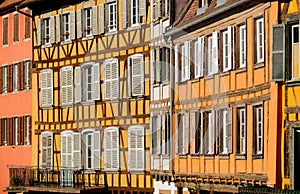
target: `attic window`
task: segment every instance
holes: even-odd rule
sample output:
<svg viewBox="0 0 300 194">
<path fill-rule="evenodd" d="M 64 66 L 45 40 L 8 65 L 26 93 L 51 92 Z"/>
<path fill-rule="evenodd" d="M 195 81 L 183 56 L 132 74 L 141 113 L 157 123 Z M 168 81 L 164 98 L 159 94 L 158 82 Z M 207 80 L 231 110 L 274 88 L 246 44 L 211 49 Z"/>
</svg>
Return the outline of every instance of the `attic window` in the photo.
<svg viewBox="0 0 300 194">
<path fill-rule="evenodd" d="M 199 8 L 204 7 L 206 4 L 206 0 L 199 0 Z"/>
<path fill-rule="evenodd" d="M 208 5 L 211 1 L 211 0 L 206 1 L 208 0 L 199 0 L 199 7 L 197 11 L 197 15 L 200 14 L 205 13 L 203 12 L 207 9 Z"/>
</svg>

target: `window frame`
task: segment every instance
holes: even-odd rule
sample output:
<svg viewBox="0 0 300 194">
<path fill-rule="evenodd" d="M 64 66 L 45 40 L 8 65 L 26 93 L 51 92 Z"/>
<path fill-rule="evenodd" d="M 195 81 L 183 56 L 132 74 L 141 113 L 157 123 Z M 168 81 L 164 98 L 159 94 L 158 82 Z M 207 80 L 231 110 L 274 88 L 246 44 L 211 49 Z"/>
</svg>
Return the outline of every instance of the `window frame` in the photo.
<svg viewBox="0 0 300 194">
<path fill-rule="evenodd" d="M 29 90 L 30 86 L 30 66 L 31 62 L 30 59 L 26 59 L 28 60 L 24 60 L 24 79 L 23 77 L 24 81 L 24 90 Z"/>
<path fill-rule="evenodd" d="M 7 16 L 3 16 L 2 19 L 2 46 L 7 46 L 9 42 L 8 38 L 9 39 L 8 35 L 9 33 L 8 27 L 9 29 L 9 25 L 8 14 Z"/>
<path fill-rule="evenodd" d="M 46 45 L 51 44 L 50 31 L 51 30 L 50 17 L 44 17 L 46 18 L 42 18 L 42 39 L 43 45 Z"/>
<path fill-rule="evenodd" d="M 253 115 L 254 119 L 253 126 L 254 133 L 253 144 L 253 154 L 256 155 L 263 155 L 264 145 L 264 115 L 263 106 L 262 104 L 260 105 L 253 106 Z M 262 139 L 261 140 L 261 141 L 258 140 Z M 260 118 L 261 120 L 258 119 Z"/>
<path fill-rule="evenodd" d="M 246 24 L 243 24 L 239 26 L 239 68 L 245 68 L 247 65 L 247 34 L 247 28 Z M 244 40 L 243 38 L 244 36 Z"/>
<path fill-rule="evenodd" d="M 62 33 L 63 41 L 70 41 L 71 39 L 71 13 L 67 12 L 69 13 L 64 13 L 61 15 L 63 23 L 62 21 L 62 24 L 63 28 Z"/>
<path fill-rule="evenodd" d="M 104 129 L 104 161 L 107 161 L 108 154 L 107 151 L 109 150 L 111 153 L 116 152 L 116 157 L 118 158 L 113 158 L 113 155 L 109 156 L 112 158 L 110 159 L 114 161 L 116 162 L 116 166 L 113 165 L 115 164 L 109 164 L 113 167 L 109 167 L 105 165 L 109 162 L 104 162 L 104 171 L 113 172 L 118 171 L 120 167 L 120 133 L 119 128 L 115 127 L 108 127 Z M 108 134 L 109 133 L 115 133 L 113 132 L 117 133 L 117 138 L 116 142 L 112 141 L 113 136 L 109 136 L 110 138 L 110 142 L 107 142 Z M 109 143 L 111 147 L 107 148 L 107 146 Z M 115 147 L 114 148 L 113 142 L 115 143 Z M 112 159 L 117 159 L 115 160 Z"/>
<path fill-rule="evenodd" d="M 20 14 L 16 12 L 16 13 L 13 14 L 13 43 L 16 43 L 20 41 Z"/>
<path fill-rule="evenodd" d="M 255 19 L 255 27 L 256 45 L 255 44 L 256 52 L 256 61 L 257 63 L 261 63 L 264 62 L 264 54 L 265 56 L 264 49 L 264 18 L 263 17 Z M 258 26 L 261 25 L 261 28 Z M 261 31 L 258 30 L 262 29 L 261 30 Z M 261 55 L 260 53 L 261 50 Z"/>
<path fill-rule="evenodd" d="M 244 155 L 246 155 L 247 151 L 247 120 L 246 107 L 238 107 L 237 110 L 237 134 L 239 134 L 239 136 L 237 136 L 237 146 L 238 144 L 237 150 L 237 154 Z M 244 150 L 242 149 L 243 147 L 244 149 Z M 243 134 L 245 135 L 242 135 Z"/>
<path fill-rule="evenodd" d="M 139 26 L 141 22 L 140 20 L 139 5 L 139 0 L 130 0 L 131 2 L 130 10 L 131 12 L 130 16 L 131 26 Z M 136 3 L 136 7 L 134 8 L 134 1 Z M 136 11 L 134 16 L 134 9 L 137 10 Z M 135 20 L 135 24 L 134 22 Z"/>
<path fill-rule="evenodd" d="M 12 79 L 13 85 L 12 83 L 13 88 L 13 92 L 17 92 L 19 90 L 18 85 L 20 80 L 19 79 L 19 65 L 21 65 L 17 62 L 16 62 L 12 64 L 12 71 L 13 77 L 12 75 L 13 81 Z"/>
<path fill-rule="evenodd" d="M 116 2 L 111 2 L 107 4 L 108 8 L 108 32 L 113 32 L 117 31 L 118 18 L 117 9 L 117 2 L 115 1 Z M 111 9 L 112 6 L 112 11 Z"/>
<path fill-rule="evenodd" d="M 2 81 L 1 79 L 2 83 L 2 94 L 7 94 L 8 92 L 8 65 L 6 64 L 2 66 Z"/>
<path fill-rule="evenodd" d="M 139 125 L 133 125 L 135 126 L 130 126 L 128 129 L 128 170 L 131 172 L 143 172 L 145 169 L 145 130 L 143 126 Z M 139 142 L 138 141 L 139 136 L 141 136 L 141 147 L 137 147 L 133 148 L 131 142 L 132 139 L 130 138 L 134 138 L 134 139 L 136 146 Z M 131 152 L 135 152 L 135 156 L 133 156 Z M 135 163 L 132 167 L 131 162 L 135 162 Z M 143 163 L 141 165 L 139 168 L 139 162 Z M 135 132 L 135 136 L 133 135 Z M 134 158 L 132 161 L 132 157 Z"/>
<path fill-rule="evenodd" d="M 25 116 L 25 127 L 24 125 L 25 129 L 25 133 L 26 131 L 25 138 L 25 145 L 30 145 L 31 143 L 31 116 Z"/>
<path fill-rule="evenodd" d="M 52 169 L 53 167 L 53 147 L 54 135 L 52 131 L 44 131 L 41 133 L 41 137 L 40 139 L 41 143 L 40 152 L 40 166 L 41 168 Z M 47 139 L 46 138 L 47 145 L 43 145 L 43 137 L 44 135 L 48 138 L 50 137 L 50 141 L 51 143 L 52 144 L 48 145 L 49 141 L 49 139 Z M 46 165 L 44 165 L 43 160 L 43 152 L 46 151 Z M 48 151 L 49 153 L 50 151 L 50 157 L 49 155 Z M 51 166 L 48 166 L 49 165 Z"/>
<path fill-rule="evenodd" d="M 93 14 L 92 11 L 92 7 L 88 7 L 83 9 L 84 14 L 82 15 L 84 15 L 83 20 L 84 18 L 84 24 L 83 29 L 85 37 L 88 37 L 93 36 L 92 25 L 93 27 L 92 14 Z M 89 15 L 88 17 L 88 13 L 89 11 Z M 89 20 L 89 25 L 88 23 Z"/>
<path fill-rule="evenodd" d="M 104 62 L 104 99 L 107 100 L 116 100 L 118 99 L 120 94 L 119 93 L 119 62 L 117 58 L 109 58 L 111 59 L 106 59 Z M 112 70 L 114 62 L 116 65 L 116 69 L 115 74 L 116 72 L 116 77 L 112 78 L 113 72 Z M 108 65 L 110 69 L 109 73 L 110 79 L 107 79 L 107 67 Z M 110 84 L 110 92 L 109 96 L 105 96 L 107 95 L 108 83 Z M 112 82 L 116 82 L 115 87 L 117 87 L 118 88 L 113 88 L 113 86 Z M 112 93 L 115 92 L 116 89 L 116 93 Z M 115 95 L 117 96 L 114 96 Z"/>
</svg>

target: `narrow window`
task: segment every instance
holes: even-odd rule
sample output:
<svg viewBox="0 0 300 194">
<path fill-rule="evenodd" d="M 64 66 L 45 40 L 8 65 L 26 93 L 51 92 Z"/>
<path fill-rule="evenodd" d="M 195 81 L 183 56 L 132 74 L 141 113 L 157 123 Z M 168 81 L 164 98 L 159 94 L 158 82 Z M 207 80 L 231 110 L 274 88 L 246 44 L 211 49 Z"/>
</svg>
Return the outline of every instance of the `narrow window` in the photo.
<svg viewBox="0 0 300 194">
<path fill-rule="evenodd" d="M 158 140 L 159 140 L 158 136 L 160 128 L 158 130 L 158 116 L 153 116 L 151 117 L 152 123 L 152 154 L 157 154 L 158 152 Z"/>
<path fill-rule="evenodd" d="M 241 154 L 245 154 L 246 152 L 246 113 L 245 108 L 241 108 L 237 109 L 237 153 Z"/>
<path fill-rule="evenodd" d="M 2 21 L 3 23 L 3 27 L 2 34 L 3 32 L 2 36 L 3 40 L 3 45 L 8 45 L 8 17 L 3 17 L 3 21 Z"/>
<path fill-rule="evenodd" d="M 50 18 L 44 18 L 43 21 L 43 40 L 44 44 L 49 44 L 50 42 Z"/>
<path fill-rule="evenodd" d="M 105 99 L 109 100 L 112 99 L 117 99 L 119 96 L 119 75 L 118 60 L 116 59 L 107 59 L 104 63 L 105 68 L 104 71 L 104 83 L 105 95 Z"/>
<path fill-rule="evenodd" d="M 256 26 L 256 57 L 257 63 L 263 62 L 264 60 L 264 23 L 263 18 L 262 18 L 255 20 Z"/>
<path fill-rule="evenodd" d="M 105 160 L 104 166 L 104 170 L 107 171 L 115 171 L 119 170 L 119 151 L 120 153 L 119 146 L 119 129 L 115 127 L 109 127 L 104 130 L 104 162 Z"/>
<path fill-rule="evenodd" d="M 229 33 L 228 31 L 224 31 L 222 35 L 223 35 L 223 71 L 227 71 L 230 67 L 229 68 L 229 64 L 230 66 L 229 61 L 230 63 L 229 59 L 230 55 L 229 57 L 229 51 L 230 53 L 229 48 L 230 50 L 229 46 L 230 48 L 229 41 Z"/>
<path fill-rule="evenodd" d="M 194 147 L 195 147 L 194 153 L 196 154 L 200 154 L 201 150 L 201 141 L 202 143 L 201 134 L 201 113 L 199 112 L 195 112 L 195 121 L 194 119 L 195 125 L 195 130 L 194 135 L 195 139 L 195 143 Z"/>
<path fill-rule="evenodd" d="M 84 27 L 85 35 L 88 36 L 92 35 L 92 9 L 90 8 L 86 8 L 88 9 L 84 9 L 84 20 L 85 18 L 84 22 L 85 26 Z"/>
<path fill-rule="evenodd" d="M 14 123 L 15 137 L 15 145 L 18 145 L 20 143 L 18 142 L 19 136 L 19 127 L 18 123 L 19 121 L 17 117 L 15 118 L 14 119 Z"/>
<path fill-rule="evenodd" d="M 3 118 L 5 119 L 2 119 L 2 125 L 3 131 L 2 129 L 3 139 L 3 145 L 6 146 L 8 145 L 8 141 L 9 137 L 8 136 L 8 127 L 7 123 L 8 125 L 7 120 L 7 118 Z"/>
<path fill-rule="evenodd" d="M 91 65 L 87 66 L 83 69 L 84 76 L 83 74 L 84 80 L 85 86 L 84 84 L 85 92 L 85 96 L 84 94 L 85 100 L 83 101 L 91 101 L 92 99 L 92 66 Z"/>
<path fill-rule="evenodd" d="M 212 112 L 205 112 L 203 116 L 203 122 L 204 126 L 203 135 L 204 145 L 203 149 L 205 154 L 213 154 L 214 152 L 214 142 L 213 131 L 212 118 L 213 120 Z"/>
<path fill-rule="evenodd" d="M 221 112 L 221 132 L 222 134 L 221 139 L 222 137 L 221 153 L 226 154 L 228 153 L 228 134 L 229 136 L 228 131 L 227 123 L 228 117 L 228 113 L 226 109 L 223 109 Z"/>
<path fill-rule="evenodd" d="M 183 154 L 184 152 L 184 114 L 178 114 L 177 117 L 178 133 L 177 131 L 178 135 L 178 154 Z"/>
<path fill-rule="evenodd" d="M 24 90 L 28 90 L 30 87 L 30 60 L 26 60 L 25 62 L 24 60 Z"/>
<path fill-rule="evenodd" d="M 13 91 L 16 92 L 18 91 L 18 82 L 19 84 L 18 75 L 18 63 L 14 63 L 16 64 L 13 64 Z"/>
<path fill-rule="evenodd" d="M 31 143 L 31 136 L 30 138 L 31 134 L 31 120 L 30 116 L 26 116 L 25 119 L 25 145 L 30 145 Z"/>
<path fill-rule="evenodd" d="M 140 21 L 139 6 L 139 0 L 132 0 L 131 11 L 131 23 L 132 25 L 136 25 L 140 23 L 139 19 Z"/>
<path fill-rule="evenodd" d="M 51 132 L 43 132 L 41 135 L 41 144 L 40 161 L 40 165 L 42 168 L 46 168 L 51 169 L 53 166 L 53 133 Z"/>
<path fill-rule="evenodd" d="M 253 148 L 254 154 L 262 154 L 263 152 L 263 116 L 263 107 L 261 106 L 255 106 L 253 109 L 254 124 L 253 129 L 254 130 L 253 133 L 254 135 L 253 140 Z"/>
<path fill-rule="evenodd" d="M 115 2 L 108 4 L 109 18 L 108 24 L 109 26 L 108 25 L 109 32 L 114 31 L 118 30 L 117 29 L 117 3 Z"/>
<path fill-rule="evenodd" d="M 292 79 L 296 79 L 300 77 L 300 71 L 299 54 L 299 26 L 297 25 L 293 25 L 292 28 Z"/>
<path fill-rule="evenodd" d="M 70 13 L 66 13 L 68 14 L 64 14 L 62 15 L 63 19 L 63 40 L 66 41 L 70 40 Z"/>
<path fill-rule="evenodd" d="M 16 13 L 13 18 L 14 18 L 13 23 L 13 42 L 18 42 L 19 40 L 19 15 L 20 14 Z"/>
<path fill-rule="evenodd" d="M 69 105 L 73 103 L 73 67 L 69 66 L 67 66 L 62 68 L 61 67 L 60 74 L 60 85 L 61 105 Z"/>
<path fill-rule="evenodd" d="M 137 54 L 130 56 L 128 60 L 129 62 L 128 83 L 130 84 L 128 87 L 130 96 L 139 96 L 143 95 L 144 91 L 144 70 L 143 55 L 139 54 Z"/>
<path fill-rule="evenodd" d="M 213 73 L 213 36 L 209 36 L 208 39 L 208 75 L 214 74 Z"/>
<path fill-rule="evenodd" d="M 25 15 L 25 24 L 24 29 L 25 27 L 24 35 L 25 39 L 29 39 L 31 36 L 31 21 L 30 17 Z M 26 10 L 25 13 L 29 15 L 31 14 L 31 11 L 30 10 Z"/>
<path fill-rule="evenodd" d="M 246 25 L 241 25 L 239 28 L 239 67 L 242 68 L 246 67 Z"/>
<path fill-rule="evenodd" d="M 7 93 L 8 89 L 8 66 L 3 66 L 2 69 L 2 93 Z"/>
<path fill-rule="evenodd" d="M 161 142 L 162 154 L 164 155 L 168 155 L 169 153 L 169 145 L 170 131 L 170 127 L 169 125 L 170 119 L 169 119 L 170 117 L 168 113 L 165 113 L 163 118 L 164 119 L 163 122 L 162 130 L 161 134 L 162 140 L 161 139 L 162 144 Z"/>
<path fill-rule="evenodd" d="M 41 71 L 40 76 L 40 86 L 41 90 L 40 94 L 41 102 L 41 107 L 46 108 L 48 108 L 52 106 L 53 104 L 53 70 L 51 69 L 45 69 Z"/>
<path fill-rule="evenodd" d="M 144 128 L 139 126 L 131 126 L 133 127 L 129 127 L 128 132 L 129 132 L 128 141 L 128 150 L 129 154 L 128 159 L 129 159 L 128 166 L 129 171 L 143 171 L 145 167 L 145 160 L 144 137 Z"/>
</svg>

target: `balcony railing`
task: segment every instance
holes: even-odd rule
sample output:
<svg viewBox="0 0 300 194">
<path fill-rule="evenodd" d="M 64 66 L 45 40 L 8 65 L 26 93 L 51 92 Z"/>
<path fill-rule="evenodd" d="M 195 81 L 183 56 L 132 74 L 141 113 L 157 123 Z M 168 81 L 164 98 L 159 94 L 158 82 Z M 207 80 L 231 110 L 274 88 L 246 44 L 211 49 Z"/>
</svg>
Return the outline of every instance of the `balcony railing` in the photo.
<svg viewBox="0 0 300 194">
<path fill-rule="evenodd" d="M 35 190 L 35 187 L 40 189 L 44 188 L 44 190 L 55 189 L 69 189 L 82 190 L 99 189 L 104 190 L 107 186 L 106 180 L 106 175 L 103 171 L 97 170 L 78 169 L 70 168 L 62 168 L 64 167 L 56 168 L 48 168 L 26 167 L 9 167 L 10 184 L 7 190 Z"/>
</svg>

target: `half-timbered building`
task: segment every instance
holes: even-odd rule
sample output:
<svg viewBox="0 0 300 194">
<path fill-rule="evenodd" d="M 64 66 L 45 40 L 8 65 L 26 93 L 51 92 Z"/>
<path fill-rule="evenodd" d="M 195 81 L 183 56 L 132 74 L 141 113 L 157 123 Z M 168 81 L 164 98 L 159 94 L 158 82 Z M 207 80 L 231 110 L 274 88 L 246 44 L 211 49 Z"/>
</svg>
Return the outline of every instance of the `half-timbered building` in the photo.
<svg viewBox="0 0 300 194">
<path fill-rule="evenodd" d="M 150 176 L 150 126 L 150 113 L 149 109 L 150 99 L 150 68 L 149 63 L 150 17 L 149 2 L 145 0 L 133 0 L 47 1 L 30 1 L 23 2 L 33 9 L 34 62 L 32 78 L 33 86 L 33 155 L 32 159 L 34 168 L 30 169 L 33 187 L 29 185 L 25 188 L 30 192 L 88 192 L 123 193 L 127 191 L 135 193 L 152 193 L 152 180 Z"/>
<path fill-rule="evenodd" d="M 31 104 L 32 100 L 31 79 L 32 44 L 31 25 L 31 10 L 27 8 L 19 8 L 18 6 L 21 0 L 5 0 L 0 2 L 0 108 L 0 157 L 1 155 L 0 164 L 1 179 L 0 182 L 0 193 L 5 193 L 8 185 L 13 184 L 18 178 L 18 174 L 14 174 L 9 168 L 13 166 L 18 168 L 31 165 L 31 112 L 32 108 Z"/>
<path fill-rule="evenodd" d="M 277 97 L 279 90 L 276 83 L 272 82 L 271 72 L 272 68 L 271 55 L 271 47 L 272 25 L 277 23 L 278 17 L 279 4 L 275 1 L 223 0 L 190 0 L 165 35 L 174 44 L 174 104 L 172 128 L 173 144 L 173 159 L 172 163 L 173 179 L 178 193 L 184 193 L 192 190 L 196 191 L 227 192 L 235 193 L 246 187 L 280 187 L 277 177 L 280 173 L 280 163 L 276 154 L 280 146 L 277 142 L 281 124 L 277 114 L 278 109 L 281 103 Z"/>
</svg>

